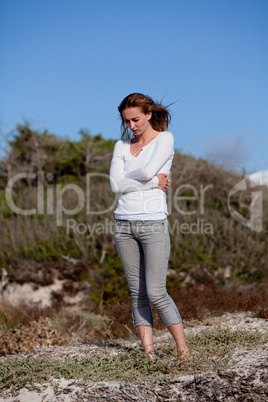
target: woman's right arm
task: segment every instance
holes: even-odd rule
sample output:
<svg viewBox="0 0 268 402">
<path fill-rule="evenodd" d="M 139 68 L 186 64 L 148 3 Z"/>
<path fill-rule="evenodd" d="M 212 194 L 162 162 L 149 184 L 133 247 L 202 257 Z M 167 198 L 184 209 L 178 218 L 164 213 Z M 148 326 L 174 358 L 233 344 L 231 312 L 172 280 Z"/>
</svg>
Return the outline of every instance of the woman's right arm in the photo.
<svg viewBox="0 0 268 402">
<path fill-rule="evenodd" d="M 161 137 L 158 138 L 156 144 L 153 154 L 148 162 L 143 166 L 139 168 L 126 173 L 126 178 L 143 181 L 147 181 L 151 179 L 157 175 L 161 170 L 161 169 L 165 164 L 172 156 L 174 153 L 174 137 L 172 133 L 168 131 L 163 132 L 165 133 L 161 133 Z"/>
<path fill-rule="evenodd" d="M 141 181 L 125 178 L 124 162 L 123 158 L 123 154 L 124 146 L 122 141 L 118 141 L 115 145 L 110 170 L 110 180 L 111 188 L 114 193 L 119 193 L 123 192 L 126 193 L 136 191 L 145 191 L 153 189 L 158 187 L 159 181 L 158 177 L 154 176 L 151 180 L 145 181 Z"/>
</svg>

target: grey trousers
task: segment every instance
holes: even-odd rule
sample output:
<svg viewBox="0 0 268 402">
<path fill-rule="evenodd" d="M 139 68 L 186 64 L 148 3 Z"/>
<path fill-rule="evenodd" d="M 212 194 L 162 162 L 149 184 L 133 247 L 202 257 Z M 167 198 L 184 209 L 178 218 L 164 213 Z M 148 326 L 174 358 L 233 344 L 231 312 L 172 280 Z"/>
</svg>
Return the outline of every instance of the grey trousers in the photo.
<svg viewBox="0 0 268 402">
<path fill-rule="evenodd" d="M 134 326 L 144 325 L 153 327 L 153 320 L 150 303 L 154 306 L 164 326 L 170 326 L 181 322 L 182 321 L 176 305 L 168 294 L 166 288 L 166 280 L 168 263 L 170 251 L 170 239 L 168 229 L 168 223 L 165 218 L 164 220 L 148 221 L 139 221 L 115 220 L 114 229 L 114 236 L 116 247 L 120 257 L 127 280 L 132 300 L 132 313 Z"/>
</svg>

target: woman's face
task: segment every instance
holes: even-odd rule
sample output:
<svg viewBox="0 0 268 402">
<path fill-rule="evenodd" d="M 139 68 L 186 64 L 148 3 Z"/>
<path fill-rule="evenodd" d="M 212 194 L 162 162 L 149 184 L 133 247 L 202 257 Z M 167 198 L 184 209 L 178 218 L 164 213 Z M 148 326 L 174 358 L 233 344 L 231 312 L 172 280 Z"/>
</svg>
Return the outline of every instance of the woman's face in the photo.
<svg viewBox="0 0 268 402">
<path fill-rule="evenodd" d="M 127 127 L 132 131 L 135 136 L 137 135 L 141 135 L 148 129 L 150 125 L 149 121 L 152 115 L 152 113 L 144 114 L 139 107 L 131 107 L 130 108 L 126 108 L 122 113 L 122 117 Z"/>
</svg>

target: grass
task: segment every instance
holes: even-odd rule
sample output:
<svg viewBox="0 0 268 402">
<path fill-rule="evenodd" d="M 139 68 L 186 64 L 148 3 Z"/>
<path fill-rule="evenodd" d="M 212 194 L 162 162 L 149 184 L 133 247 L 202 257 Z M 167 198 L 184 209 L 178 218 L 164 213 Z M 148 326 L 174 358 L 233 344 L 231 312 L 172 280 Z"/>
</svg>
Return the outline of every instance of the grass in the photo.
<svg viewBox="0 0 268 402">
<path fill-rule="evenodd" d="M 111 347 L 116 345 L 109 345 L 101 352 L 83 356 L 67 357 L 63 359 L 47 357 L 42 358 L 31 355 L 24 357 L 9 357 L 2 360 L 0 367 L 0 392 L 6 389 L 17 390 L 29 384 L 35 387 L 39 384 L 47 382 L 55 383 L 55 379 L 63 378 L 82 382 L 101 381 L 141 382 L 151 382 L 162 379 L 182 375 L 196 374 L 204 372 L 213 371 L 227 367 L 229 359 L 235 348 L 240 347 L 254 348 L 263 343 L 268 342 L 268 335 L 244 330 L 234 330 L 217 328 L 212 330 L 204 330 L 198 333 L 187 336 L 187 342 L 193 355 L 193 360 L 188 362 L 182 361 L 177 358 L 173 340 L 160 341 L 156 349 L 157 360 L 153 361 L 138 347 L 125 348 L 122 343 L 119 354 L 110 355 Z"/>
</svg>

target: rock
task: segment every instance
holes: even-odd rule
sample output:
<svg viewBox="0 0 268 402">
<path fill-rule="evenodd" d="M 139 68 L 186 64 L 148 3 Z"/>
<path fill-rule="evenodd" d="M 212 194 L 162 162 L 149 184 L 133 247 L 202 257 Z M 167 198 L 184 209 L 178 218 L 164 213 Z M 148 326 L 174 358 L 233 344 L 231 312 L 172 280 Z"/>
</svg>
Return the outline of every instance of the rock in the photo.
<svg viewBox="0 0 268 402">
<path fill-rule="evenodd" d="M 35 305 L 41 308 L 51 307 L 53 303 L 53 297 L 52 299 L 53 292 L 62 292 L 64 280 L 59 280 L 55 279 L 53 284 L 46 286 L 39 286 L 33 282 L 25 283 L 21 285 L 14 282 L 9 284 L 3 289 L 1 297 L 3 302 L 8 303 L 14 306 L 25 305 Z"/>
</svg>

